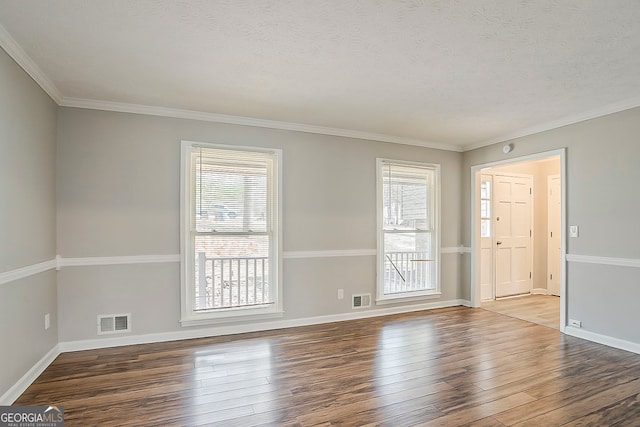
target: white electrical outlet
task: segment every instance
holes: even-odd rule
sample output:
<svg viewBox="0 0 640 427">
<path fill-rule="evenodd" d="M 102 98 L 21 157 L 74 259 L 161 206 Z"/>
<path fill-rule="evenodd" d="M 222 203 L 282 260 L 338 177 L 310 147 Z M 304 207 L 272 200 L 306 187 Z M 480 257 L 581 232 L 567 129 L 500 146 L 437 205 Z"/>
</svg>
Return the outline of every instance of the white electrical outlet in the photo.
<svg viewBox="0 0 640 427">
<path fill-rule="evenodd" d="M 50 315 L 48 312 L 44 317 L 44 326 L 45 330 L 49 329 L 50 327 Z"/>
<path fill-rule="evenodd" d="M 344 299 L 344 290 L 342 289 L 338 289 L 337 296 L 338 299 L 340 300 Z"/>
<path fill-rule="evenodd" d="M 578 327 L 576 328 L 581 328 L 581 321 L 573 319 L 569 319 L 569 326 Z"/>
<path fill-rule="evenodd" d="M 579 227 L 576 225 L 572 225 L 569 227 L 569 231 L 570 237 L 575 238 L 577 238 L 579 235 Z"/>
</svg>

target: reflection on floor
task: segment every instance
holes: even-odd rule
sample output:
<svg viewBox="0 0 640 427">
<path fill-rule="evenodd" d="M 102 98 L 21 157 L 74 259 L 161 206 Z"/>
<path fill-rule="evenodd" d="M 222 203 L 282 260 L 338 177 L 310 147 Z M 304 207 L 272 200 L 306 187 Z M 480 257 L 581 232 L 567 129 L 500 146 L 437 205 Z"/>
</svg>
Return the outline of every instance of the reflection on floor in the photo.
<svg viewBox="0 0 640 427">
<path fill-rule="evenodd" d="M 328 426 L 537 426 L 640 426 L 640 355 L 573 337 L 550 328 L 487 311 L 461 307 L 438 309 L 253 333 L 61 353 L 15 403 L 19 406 L 64 404 L 65 425 L 90 426 Z"/>
<path fill-rule="evenodd" d="M 481 303 L 481 308 L 498 313 L 556 329 L 559 329 L 560 303 L 560 298 L 555 296 L 537 295 L 525 295 L 527 296 L 516 297 L 492 301 L 485 301 Z"/>
</svg>

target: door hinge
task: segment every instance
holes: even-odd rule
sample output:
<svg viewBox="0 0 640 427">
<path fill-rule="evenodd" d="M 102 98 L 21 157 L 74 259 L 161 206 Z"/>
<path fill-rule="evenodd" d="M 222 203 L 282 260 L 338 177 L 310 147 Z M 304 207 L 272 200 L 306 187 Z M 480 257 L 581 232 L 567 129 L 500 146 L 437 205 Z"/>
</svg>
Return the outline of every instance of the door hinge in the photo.
<svg viewBox="0 0 640 427">
<path fill-rule="evenodd" d="M 530 186 L 530 196 L 532 193 L 532 189 Z"/>
<path fill-rule="evenodd" d="M 530 228 L 530 237 L 532 237 L 532 231 Z"/>
<path fill-rule="evenodd" d="M 530 271 L 530 280 L 532 277 L 532 273 Z"/>
<path fill-rule="evenodd" d="M 553 280 L 553 274 L 550 274 L 550 279 Z"/>
<path fill-rule="evenodd" d="M 553 237 L 553 233 L 552 230 L 550 233 L 550 237 Z"/>
</svg>

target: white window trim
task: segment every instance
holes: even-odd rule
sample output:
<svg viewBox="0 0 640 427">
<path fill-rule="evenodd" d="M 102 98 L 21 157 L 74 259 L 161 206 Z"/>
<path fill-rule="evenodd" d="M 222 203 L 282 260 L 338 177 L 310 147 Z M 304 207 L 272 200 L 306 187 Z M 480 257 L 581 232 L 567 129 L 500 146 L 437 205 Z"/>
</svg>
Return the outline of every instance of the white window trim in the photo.
<svg viewBox="0 0 640 427">
<path fill-rule="evenodd" d="M 426 300 L 441 297 L 441 256 L 440 252 L 441 232 L 440 225 L 441 203 L 441 168 L 440 164 L 409 161 L 384 158 L 376 158 L 376 192 L 377 198 L 376 202 L 377 226 L 377 258 L 376 305 L 379 305 Z M 436 206 L 434 210 L 434 223 L 433 228 L 436 233 L 435 251 L 436 281 L 436 287 L 434 290 L 400 293 L 389 295 L 384 295 L 384 264 L 382 261 L 384 257 L 384 247 L 383 243 L 384 239 L 383 224 L 383 180 L 382 165 L 387 162 L 399 164 L 427 168 L 431 168 L 435 171 L 434 192 Z"/>
<path fill-rule="evenodd" d="M 181 314 L 180 323 L 183 327 L 242 321 L 249 320 L 253 321 L 263 319 L 282 317 L 284 313 L 283 308 L 283 291 L 282 276 L 283 268 L 282 245 L 282 191 L 283 187 L 282 172 L 282 149 L 215 144 L 183 140 L 181 144 L 180 191 L 180 247 L 181 261 L 180 265 L 181 285 Z M 274 256 L 273 263 L 276 267 L 272 274 L 272 280 L 276 287 L 276 301 L 272 304 L 267 304 L 260 306 L 243 307 L 197 312 L 193 311 L 192 282 L 188 267 L 195 262 L 191 247 L 191 238 L 189 218 L 186 213 L 189 208 L 190 198 L 188 187 L 188 174 L 190 170 L 190 151 L 195 146 L 242 151 L 248 151 L 270 153 L 275 154 L 276 160 L 274 175 L 276 194 L 275 193 L 277 212 L 274 234 L 275 238 L 270 249 Z"/>
</svg>

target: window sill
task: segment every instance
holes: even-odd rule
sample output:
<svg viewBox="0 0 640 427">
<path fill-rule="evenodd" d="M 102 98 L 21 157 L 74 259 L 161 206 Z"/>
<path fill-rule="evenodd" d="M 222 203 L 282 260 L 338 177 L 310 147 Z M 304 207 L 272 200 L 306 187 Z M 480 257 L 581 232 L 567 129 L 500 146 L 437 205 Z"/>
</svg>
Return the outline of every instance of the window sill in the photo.
<svg viewBox="0 0 640 427">
<path fill-rule="evenodd" d="M 284 317 L 284 311 L 280 310 L 266 309 L 261 309 L 243 309 L 227 310 L 223 312 L 211 312 L 196 314 L 183 318 L 179 321 L 182 327 L 200 326 L 240 322 L 262 320 Z"/>
<path fill-rule="evenodd" d="M 441 297 L 442 293 L 438 291 L 439 292 L 432 292 L 419 295 L 403 295 L 401 294 L 397 296 L 387 296 L 376 300 L 376 305 L 380 305 L 393 304 L 407 302 L 420 301 L 424 300 L 437 299 Z"/>
</svg>

